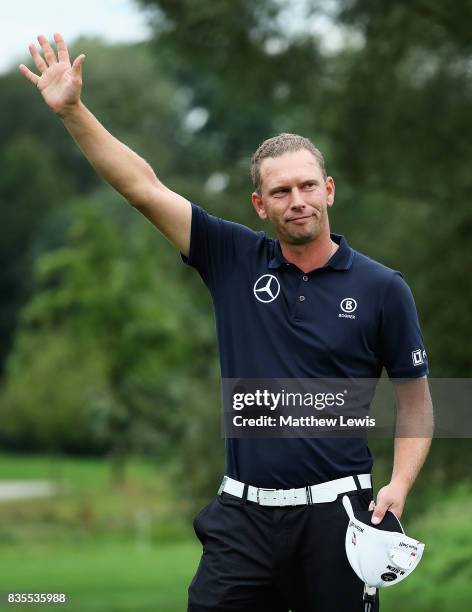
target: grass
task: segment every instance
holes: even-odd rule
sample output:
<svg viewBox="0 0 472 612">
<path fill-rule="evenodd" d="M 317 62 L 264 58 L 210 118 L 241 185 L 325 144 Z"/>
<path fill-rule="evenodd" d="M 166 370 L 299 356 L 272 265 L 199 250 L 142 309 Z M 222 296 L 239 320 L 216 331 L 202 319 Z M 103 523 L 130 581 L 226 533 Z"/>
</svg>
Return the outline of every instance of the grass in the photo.
<svg viewBox="0 0 472 612">
<path fill-rule="evenodd" d="M 62 493 L 52 498 L 1 502 L 0 507 L 0 553 L 1 557 L 0 592 L 51 592 L 66 593 L 70 600 L 67 610 L 115 612 L 134 611 L 176 612 L 186 608 L 187 587 L 196 568 L 202 547 L 194 536 L 190 521 L 184 518 L 185 506 L 179 506 L 172 497 L 162 469 L 142 460 L 132 459 L 127 466 L 125 482 L 118 487 L 111 482 L 109 464 L 100 459 L 0 454 L 0 480 L 52 479 L 62 487 Z M 44 606 L 15 606 L 16 610 L 44 610 Z"/>
<path fill-rule="evenodd" d="M 146 537 L 156 541 L 189 539 L 193 537 L 190 521 L 185 519 L 186 505 L 174 501 L 163 470 L 159 471 L 155 465 L 136 459 L 130 461 L 126 471 L 126 479 L 119 487 L 111 482 L 109 467 L 105 461 L 96 459 L 72 458 L 51 458 L 39 456 L 18 456 L 1 454 L 0 459 L 0 479 L 53 479 L 59 485 L 61 493 L 51 498 L 40 498 L 28 501 L 5 501 L 0 504 L 0 538 L 4 543 L 43 542 L 53 538 L 56 542 L 81 541 L 88 538 L 109 537 L 121 540 Z"/>
<path fill-rule="evenodd" d="M 47 546 L 18 547 L 2 550 L 2 570 L 0 580 L 0 592 L 50 592 L 67 593 L 69 603 L 66 610 L 89 612 L 130 612 L 177 612 L 186 608 L 187 595 L 186 590 L 197 565 L 201 550 L 200 546 L 190 542 L 156 545 L 150 548 L 141 549 L 131 542 L 88 543 L 65 547 L 52 542 Z M 44 610 L 44 606 L 27 605 L 23 608 L 15 606 L 16 610 Z"/>
<path fill-rule="evenodd" d="M 100 486 L 110 482 L 110 471 L 108 463 L 102 459 L 39 455 L 21 455 L 0 453 L 0 479 L 4 480 L 15 479 L 50 479 L 66 481 L 76 489 Z M 158 480 L 159 474 L 158 467 L 150 462 L 133 458 L 127 464 L 126 473 L 127 479 L 150 483 L 154 483 Z"/>
</svg>

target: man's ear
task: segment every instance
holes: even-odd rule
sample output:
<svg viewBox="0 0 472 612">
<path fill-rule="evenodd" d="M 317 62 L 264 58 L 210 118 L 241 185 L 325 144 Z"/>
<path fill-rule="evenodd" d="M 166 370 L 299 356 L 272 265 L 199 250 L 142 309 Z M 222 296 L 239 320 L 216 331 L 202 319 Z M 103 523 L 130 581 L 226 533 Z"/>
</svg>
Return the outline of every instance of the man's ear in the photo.
<svg viewBox="0 0 472 612">
<path fill-rule="evenodd" d="M 327 202 L 328 207 L 330 207 L 334 204 L 335 190 L 335 184 L 334 179 L 330 176 L 328 176 L 326 180 L 326 187 L 328 195 Z"/>
<path fill-rule="evenodd" d="M 260 219 L 265 220 L 267 219 L 267 214 L 265 210 L 265 208 L 263 204 L 261 195 L 256 192 L 253 192 L 251 196 L 252 203 Z"/>
</svg>

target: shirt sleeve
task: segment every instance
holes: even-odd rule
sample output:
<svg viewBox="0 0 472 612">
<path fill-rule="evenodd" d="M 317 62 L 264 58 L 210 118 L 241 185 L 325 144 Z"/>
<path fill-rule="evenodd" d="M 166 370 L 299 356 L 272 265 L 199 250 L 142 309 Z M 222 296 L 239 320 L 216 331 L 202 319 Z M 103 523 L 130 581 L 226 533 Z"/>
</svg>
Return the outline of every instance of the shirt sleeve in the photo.
<svg viewBox="0 0 472 612">
<path fill-rule="evenodd" d="M 242 225 L 209 214 L 202 208 L 192 202 L 192 213 L 190 246 L 188 258 L 181 253 L 181 257 L 184 263 L 193 267 L 198 271 L 203 280 L 210 290 L 214 290 L 227 272 L 235 263 L 238 257 L 243 256 L 247 249 L 261 237 L 262 232 L 256 232 Z"/>
<path fill-rule="evenodd" d="M 410 379 L 422 377 L 429 373 L 427 355 L 425 350 L 414 299 L 411 290 L 400 273 L 396 271 L 388 285 L 381 310 L 379 342 L 379 357 L 390 378 L 405 378 Z"/>
</svg>

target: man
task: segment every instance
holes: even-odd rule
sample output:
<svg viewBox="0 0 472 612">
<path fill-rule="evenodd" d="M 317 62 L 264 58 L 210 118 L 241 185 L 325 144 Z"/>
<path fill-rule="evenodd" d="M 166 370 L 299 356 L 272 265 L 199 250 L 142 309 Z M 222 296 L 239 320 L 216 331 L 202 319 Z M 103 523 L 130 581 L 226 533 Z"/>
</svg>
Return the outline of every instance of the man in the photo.
<svg viewBox="0 0 472 612">
<path fill-rule="evenodd" d="M 263 143 L 253 157 L 252 172 L 255 188 L 251 201 L 259 217 L 272 223 L 278 240 L 272 240 L 263 233 L 212 216 L 163 185 L 145 161 L 106 131 L 81 101 L 83 53 L 71 64 L 62 35 L 54 34 L 58 56 L 43 35 L 38 36 L 44 58 L 33 44 L 29 48 L 40 76 L 21 65 L 20 70 L 40 91 L 45 101 L 60 118 L 97 172 L 153 223 L 180 251 L 185 262 L 195 267 L 213 295 L 223 378 L 271 379 L 278 378 L 378 378 L 384 365 L 390 377 L 409 381 L 395 385 L 398 427 L 408 422 L 431 423 L 431 404 L 426 381 L 427 363 L 412 294 L 401 275 L 352 250 L 343 237 L 330 233 L 328 210 L 334 203 L 335 180 L 326 174 L 323 157 L 310 141 L 294 134 L 282 134 Z M 371 479 L 372 457 L 364 438 L 240 438 L 226 439 L 227 469 L 218 496 L 195 517 L 194 528 L 203 545 L 203 555 L 189 590 L 189 611 L 351 612 L 362 608 L 362 585 L 347 562 L 344 545 L 347 520 L 340 498 L 347 493 L 355 510 L 373 508 Z M 427 455 L 431 438 L 396 437 L 392 480 L 377 493 L 373 522 L 379 522 L 388 508 L 400 518 L 407 494 Z"/>
</svg>

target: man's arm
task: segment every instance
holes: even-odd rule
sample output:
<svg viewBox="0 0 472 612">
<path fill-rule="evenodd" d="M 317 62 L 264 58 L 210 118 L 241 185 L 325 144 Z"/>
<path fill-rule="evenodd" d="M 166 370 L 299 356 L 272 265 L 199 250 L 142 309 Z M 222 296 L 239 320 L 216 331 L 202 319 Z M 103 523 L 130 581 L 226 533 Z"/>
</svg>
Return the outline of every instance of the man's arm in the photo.
<svg viewBox="0 0 472 612">
<path fill-rule="evenodd" d="M 39 90 L 48 106 L 61 118 L 65 126 L 95 170 L 103 178 L 141 212 L 185 255 L 189 254 L 191 219 L 191 206 L 189 201 L 172 191 L 162 184 L 146 161 L 108 132 L 80 100 L 82 85 L 82 66 L 86 56 L 80 55 L 71 65 L 67 48 L 61 34 L 54 34 L 57 48 L 57 56 L 44 35 L 37 36 L 44 54 L 44 59 L 33 44 L 29 49 L 41 77 L 35 74 L 22 64 L 20 70 Z"/>
<path fill-rule="evenodd" d="M 430 447 L 434 426 L 432 403 L 426 376 L 417 379 L 395 384 L 395 391 L 397 408 L 396 427 L 396 435 L 394 445 L 394 461 L 392 475 L 390 483 L 379 490 L 372 520 L 373 524 L 380 522 L 388 509 L 400 518 L 403 510 L 407 495 L 423 465 Z"/>
<path fill-rule="evenodd" d="M 109 133 L 80 101 L 76 106 L 67 109 L 60 115 L 67 129 L 97 172 L 127 200 L 142 213 L 185 255 L 189 253 L 191 218 L 191 205 L 187 200 L 161 183 L 148 163 L 133 151 Z"/>
</svg>

